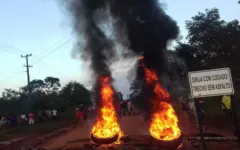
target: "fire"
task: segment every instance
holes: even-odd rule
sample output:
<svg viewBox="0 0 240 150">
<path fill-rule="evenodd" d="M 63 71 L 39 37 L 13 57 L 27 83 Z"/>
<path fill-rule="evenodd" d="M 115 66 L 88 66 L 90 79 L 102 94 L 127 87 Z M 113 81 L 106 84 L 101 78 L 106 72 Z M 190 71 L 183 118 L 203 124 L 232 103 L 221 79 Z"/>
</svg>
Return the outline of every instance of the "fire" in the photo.
<svg viewBox="0 0 240 150">
<path fill-rule="evenodd" d="M 101 77 L 100 80 L 102 88 L 101 91 L 101 97 L 102 107 L 98 113 L 98 116 L 96 122 L 93 127 L 92 129 L 92 133 L 95 137 L 100 138 L 111 138 L 115 136 L 117 134 L 119 135 L 119 139 L 122 135 L 122 133 L 120 127 L 118 123 L 117 115 L 115 110 L 113 102 L 114 98 L 114 94 L 113 89 L 111 85 L 110 78 L 108 77 Z"/>
<path fill-rule="evenodd" d="M 150 125 L 149 131 L 151 135 L 152 136 L 157 139 L 160 140 L 168 141 L 176 139 L 181 136 L 181 131 L 178 126 L 178 119 L 175 113 L 175 111 L 169 102 L 170 98 L 170 96 L 168 92 L 164 90 L 164 89 L 158 81 L 157 75 L 152 71 L 144 67 L 145 71 L 145 79 L 147 83 L 148 84 L 152 86 L 153 86 L 153 90 L 155 94 L 155 96 L 152 100 L 152 104 L 154 112 L 152 115 Z"/>
</svg>

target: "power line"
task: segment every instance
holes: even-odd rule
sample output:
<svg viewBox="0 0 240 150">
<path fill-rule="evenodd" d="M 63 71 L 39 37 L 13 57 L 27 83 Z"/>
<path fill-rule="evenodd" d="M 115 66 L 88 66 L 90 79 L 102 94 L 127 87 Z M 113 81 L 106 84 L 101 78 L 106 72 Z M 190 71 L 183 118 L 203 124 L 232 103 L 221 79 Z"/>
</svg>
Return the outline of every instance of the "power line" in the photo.
<svg viewBox="0 0 240 150">
<path fill-rule="evenodd" d="M 19 56 L 21 54 L 19 53 L 18 53 L 15 51 L 10 50 L 5 48 L 1 48 L 0 46 L 0 50 L 7 52 L 9 52 L 15 54 Z"/>
<path fill-rule="evenodd" d="M 25 52 L 25 51 L 15 47 L 2 43 L 0 43 L 0 50 L 8 52 L 15 54 L 19 56 L 20 56 L 22 55 L 18 52 L 20 51 Z M 39 60 L 40 64 L 45 67 L 52 71 L 53 71 L 53 68 L 51 67 L 42 60 Z M 58 42 L 53 45 L 55 45 L 64 39 L 63 37 L 62 39 L 58 41 Z M 61 74 L 60 72 L 56 71 L 54 72 L 58 72 L 56 73 Z M 35 59 L 38 59 L 36 56 Z M 5 49 L 1 49 L 1 47 L 3 48 Z M 52 45 L 51 47 L 53 47 Z"/>
<path fill-rule="evenodd" d="M 19 71 L 17 72 L 10 72 L 4 73 L 0 73 L 0 75 L 9 74 L 13 74 L 24 73 L 26 71 Z"/>
<path fill-rule="evenodd" d="M 48 48 L 39 54 L 37 55 L 39 56 L 35 57 L 36 58 L 32 61 L 37 61 L 35 60 L 39 59 L 40 56 L 45 54 L 47 52 L 51 50 L 53 49 L 51 48 L 53 48 L 57 45 L 59 44 L 66 39 L 71 38 L 72 36 L 73 35 L 70 35 L 65 37 L 64 37 L 56 42 L 56 43 L 52 45 Z M 73 37 L 74 35 L 75 36 L 74 34 Z"/>
<path fill-rule="evenodd" d="M 10 45 L 4 43 L 0 43 L 0 46 L 6 47 L 16 51 L 16 52 L 20 51 L 21 52 L 28 53 L 25 51 Z"/>
<path fill-rule="evenodd" d="M 23 80 L 17 77 L 6 75 L 2 74 L 1 73 L 0 78 L 6 79 L 4 78 L 10 78 L 21 81 Z"/>
<path fill-rule="evenodd" d="M 52 71 L 53 73 L 53 71 L 58 74 L 60 74 L 64 76 L 66 76 L 66 75 L 62 73 L 57 71 L 58 70 L 53 70 L 52 67 L 51 67 L 48 65 L 43 63 L 39 63 L 35 65 L 39 65 L 48 70 Z M 40 60 L 40 62 L 41 62 L 41 61 Z"/>
<path fill-rule="evenodd" d="M 53 49 L 46 54 L 40 57 L 32 63 L 35 64 L 37 63 L 44 58 L 48 56 L 52 53 L 58 50 L 63 46 L 69 42 L 74 38 L 72 37 L 71 37 L 63 43 Z"/>
<path fill-rule="evenodd" d="M 51 46 L 41 53 L 39 55 L 42 57 L 37 56 L 39 57 L 34 57 L 35 59 L 33 60 L 35 60 L 33 64 L 41 63 L 39 64 L 42 66 L 43 66 L 48 69 L 52 71 L 53 71 L 52 67 L 51 67 L 42 60 L 45 56 L 46 57 L 63 46 L 72 40 L 73 38 L 76 34 L 72 35 L 74 36 L 71 35 L 64 37 Z M 2 47 L 5 49 L 0 49 L 0 50 L 12 53 L 18 55 L 22 55 L 18 52 L 20 51 L 23 52 L 27 52 L 25 51 L 10 45 L 4 43 L 0 43 L 0 48 Z M 57 71 L 55 71 L 56 73 L 64 75 L 64 74 L 61 73 Z M 66 41 L 63 40 L 67 39 Z M 64 41 L 63 43 L 60 42 Z M 55 47 L 57 45 L 59 46 Z M 57 44 L 61 44 L 59 45 Z M 55 49 L 52 49 L 53 48 Z M 49 51 L 50 50 L 52 51 Z M 46 53 L 47 52 L 49 53 Z"/>
</svg>

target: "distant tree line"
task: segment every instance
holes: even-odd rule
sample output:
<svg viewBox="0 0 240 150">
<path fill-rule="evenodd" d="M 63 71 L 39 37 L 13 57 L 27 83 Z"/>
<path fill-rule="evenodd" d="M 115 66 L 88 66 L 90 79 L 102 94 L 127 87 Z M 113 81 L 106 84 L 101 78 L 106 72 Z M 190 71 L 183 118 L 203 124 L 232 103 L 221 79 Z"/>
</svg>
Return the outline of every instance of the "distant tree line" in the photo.
<svg viewBox="0 0 240 150">
<path fill-rule="evenodd" d="M 4 89 L 2 96 L 0 99 L 0 114 L 2 115 L 11 113 L 18 114 L 23 113 L 27 113 L 31 111 L 36 111 L 44 109 L 54 109 L 63 110 L 69 106 L 75 106 L 81 104 L 88 105 L 92 105 L 91 96 L 91 92 L 81 84 L 77 82 L 70 82 L 64 86 L 61 87 L 59 78 L 53 77 L 47 77 L 43 80 L 39 79 L 32 80 L 28 86 L 21 87 L 18 91 L 11 89 Z M 28 96 L 30 90 L 30 97 Z"/>
</svg>

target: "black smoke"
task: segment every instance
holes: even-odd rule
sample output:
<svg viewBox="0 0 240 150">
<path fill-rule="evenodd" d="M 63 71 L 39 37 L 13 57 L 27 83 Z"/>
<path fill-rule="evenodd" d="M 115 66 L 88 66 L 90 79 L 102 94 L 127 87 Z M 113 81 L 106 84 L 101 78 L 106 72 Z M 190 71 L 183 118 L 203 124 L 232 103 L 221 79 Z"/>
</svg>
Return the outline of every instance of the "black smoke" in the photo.
<svg viewBox="0 0 240 150">
<path fill-rule="evenodd" d="M 104 33 L 106 32 L 102 30 L 101 26 L 104 22 L 108 20 L 109 15 L 108 14 L 107 3 L 103 0 L 69 0 L 64 2 L 70 13 L 73 18 L 74 31 L 78 36 L 78 41 L 77 45 L 82 43 L 82 37 L 85 42 L 85 48 L 79 48 L 83 46 L 75 46 L 80 49 L 76 50 L 82 55 L 83 60 L 88 61 L 90 60 L 90 66 L 92 70 L 93 76 L 95 83 L 93 87 L 94 93 L 94 98 L 96 103 L 97 109 L 100 109 L 102 104 L 101 101 L 101 93 L 102 85 L 101 83 L 104 77 L 109 77 L 112 83 L 112 77 L 109 65 L 110 58 L 114 57 L 113 46 L 113 41 Z"/>
<path fill-rule="evenodd" d="M 144 71 L 141 65 L 143 63 L 147 68 L 152 70 L 156 72 L 159 77 L 167 73 L 167 68 L 165 52 L 169 42 L 177 38 L 179 33 L 179 29 L 175 21 L 173 20 L 166 14 L 157 0 L 113 0 L 111 6 L 111 12 L 115 19 L 115 32 L 117 36 L 118 41 L 125 41 L 120 38 L 125 34 L 121 32 L 125 32 L 128 42 L 123 43 L 129 51 L 133 52 L 144 57 L 144 59 L 137 62 L 135 70 L 136 70 L 136 81 L 142 82 L 141 92 L 134 101 L 136 106 L 141 109 L 149 109 L 149 98 L 153 96 L 153 92 L 152 87 L 150 87 L 144 82 Z M 122 30 L 124 26 L 125 30 Z"/>
<path fill-rule="evenodd" d="M 160 74 L 165 71 L 165 66 L 164 62 L 165 62 L 164 52 L 166 48 L 169 41 L 178 38 L 179 29 L 175 22 L 164 12 L 160 5 L 158 0 L 112 0 L 111 7 L 111 12 L 115 19 L 115 27 L 116 31 L 114 32 L 121 36 L 124 30 L 128 38 L 128 50 L 140 55 L 143 55 L 145 59 L 144 60 L 145 65 L 150 69 L 154 69 L 158 74 Z M 116 36 L 121 39 L 119 39 L 120 42 L 122 37 Z M 121 29 L 125 26 L 125 30 Z"/>
<path fill-rule="evenodd" d="M 111 76 L 111 72 L 109 68 L 108 62 L 108 58 L 113 57 L 113 44 L 112 40 L 107 37 L 105 33 L 100 27 L 101 23 L 106 20 L 108 16 L 106 16 L 107 13 L 106 4 L 104 0 L 68 0 L 70 1 L 66 1 L 68 9 L 69 9 L 73 18 L 74 29 L 77 33 L 80 40 L 82 36 L 83 37 L 86 43 L 85 48 L 81 49 L 79 49 L 79 53 L 81 53 L 84 60 L 89 60 L 91 61 L 90 65 L 93 71 L 94 75 L 97 75 L 102 74 L 107 76 Z"/>
<path fill-rule="evenodd" d="M 166 71 L 165 64 L 165 56 L 164 54 L 167 46 L 170 41 L 175 39 L 178 37 L 179 29 L 175 21 L 172 20 L 164 11 L 161 7 L 158 0 L 70 0 L 66 2 L 73 17 L 75 31 L 81 36 L 83 36 L 86 42 L 86 48 L 78 51 L 91 60 L 91 67 L 96 75 L 103 74 L 111 77 L 111 72 L 108 63 L 110 58 L 114 56 L 115 52 L 112 44 L 117 42 L 122 45 L 129 54 L 135 53 L 135 54 L 144 56 L 144 63 L 146 67 L 156 72 L 159 76 Z M 100 26 L 102 23 L 106 23 L 109 17 L 111 17 L 114 30 L 115 41 L 114 42 L 106 36 L 106 31 L 101 30 Z M 142 81 L 143 77 L 141 67 L 138 66 L 136 78 Z"/>
</svg>

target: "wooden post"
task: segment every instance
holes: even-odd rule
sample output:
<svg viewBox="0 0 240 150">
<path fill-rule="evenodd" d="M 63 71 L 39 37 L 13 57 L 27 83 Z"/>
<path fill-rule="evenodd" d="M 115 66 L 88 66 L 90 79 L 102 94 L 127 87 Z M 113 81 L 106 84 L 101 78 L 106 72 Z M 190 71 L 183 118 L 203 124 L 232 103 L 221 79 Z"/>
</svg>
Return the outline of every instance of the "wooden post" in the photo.
<svg viewBox="0 0 240 150">
<path fill-rule="evenodd" d="M 207 150 L 205 149 L 207 148 L 205 143 L 203 130 L 202 125 L 202 121 L 200 119 L 199 112 L 200 112 L 198 104 L 197 103 L 199 102 L 195 102 L 198 100 L 194 99 L 195 106 L 196 110 L 196 115 L 199 129 L 201 140 L 202 145 L 203 149 L 203 150 Z"/>
</svg>

